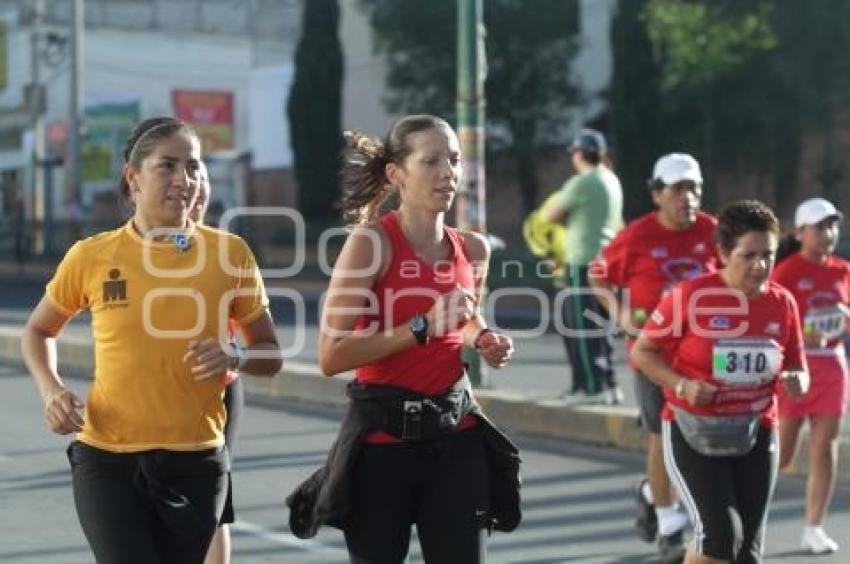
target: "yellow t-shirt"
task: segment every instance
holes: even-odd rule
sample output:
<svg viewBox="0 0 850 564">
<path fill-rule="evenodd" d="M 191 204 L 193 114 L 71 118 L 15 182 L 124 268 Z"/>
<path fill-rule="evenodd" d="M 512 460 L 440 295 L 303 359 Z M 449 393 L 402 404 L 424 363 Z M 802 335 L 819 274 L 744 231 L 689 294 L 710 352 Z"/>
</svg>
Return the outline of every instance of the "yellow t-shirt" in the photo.
<svg viewBox="0 0 850 564">
<path fill-rule="evenodd" d="M 77 242 L 66 254 L 45 292 L 52 305 L 69 317 L 84 309 L 90 309 L 95 347 L 95 372 L 85 409 L 85 423 L 77 438 L 90 445 L 114 452 L 132 452 L 160 448 L 186 452 L 222 446 L 225 411 L 223 403 L 224 378 L 195 381 L 183 358 L 190 341 L 213 337 L 228 343 L 227 325 L 230 318 L 243 325 L 260 317 L 268 309 L 268 299 L 252 252 L 240 237 L 205 226 L 192 227 L 189 248 L 181 252 L 174 243 L 144 240 L 130 224 Z"/>
</svg>

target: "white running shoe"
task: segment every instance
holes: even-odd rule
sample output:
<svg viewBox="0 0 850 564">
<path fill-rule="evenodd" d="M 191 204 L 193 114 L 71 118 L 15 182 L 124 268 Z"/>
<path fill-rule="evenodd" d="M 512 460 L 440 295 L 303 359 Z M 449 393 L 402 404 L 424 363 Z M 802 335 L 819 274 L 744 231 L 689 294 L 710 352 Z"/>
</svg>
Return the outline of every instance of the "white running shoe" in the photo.
<svg viewBox="0 0 850 564">
<path fill-rule="evenodd" d="M 813 554 L 826 554 L 838 551 L 839 545 L 831 538 L 827 534 L 821 526 L 805 527 L 801 540 L 801 545 L 803 549 L 808 551 Z"/>
<path fill-rule="evenodd" d="M 620 405 L 624 403 L 624 395 L 623 391 L 618 385 L 613 388 L 609 388 L 604 391 L 604 403 L 608 405 Z"/>
<path fill-rule="evenodd" d="M 561 394 L 558 399 L 562 400 L 569 405 L 585 405 L 604 404 L 606 399 L 604 390 L 594 394 L 589 394 L 585 391 L 580 389 L 578 390 L 566 392 Z"/>
</svg>

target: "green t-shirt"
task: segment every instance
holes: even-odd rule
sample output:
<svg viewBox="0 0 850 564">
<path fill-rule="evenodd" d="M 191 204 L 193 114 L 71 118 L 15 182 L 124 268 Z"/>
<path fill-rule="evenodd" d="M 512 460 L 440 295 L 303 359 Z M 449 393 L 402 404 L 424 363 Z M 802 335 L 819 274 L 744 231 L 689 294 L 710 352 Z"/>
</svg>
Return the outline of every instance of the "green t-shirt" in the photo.
<svg viewBox="0 0 850 564">
<path fill-rule="evenodd" d="M 567 264 L 580 266 L 589 264 L 623 226 L 622 216 L 623 196 L 620 183 L 616 175 L 608 168 L 600 165 L 582 174 L 573 175 L 560 190 L 560 203 L 567 210 L 566 225 L 567 229 L 566 252 L 565 260 Z"/>
</svg>

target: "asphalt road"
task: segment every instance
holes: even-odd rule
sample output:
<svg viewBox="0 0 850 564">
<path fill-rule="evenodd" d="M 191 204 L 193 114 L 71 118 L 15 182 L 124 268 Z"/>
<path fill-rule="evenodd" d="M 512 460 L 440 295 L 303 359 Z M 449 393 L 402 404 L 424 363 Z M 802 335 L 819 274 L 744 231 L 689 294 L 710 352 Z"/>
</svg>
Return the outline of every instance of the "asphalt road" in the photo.
<svg viewBox="0 0 850 564">
<path fill-rule="evenodd" d="M 496 534 L 490 539 L 488 563 L 641 563 L 654 561 L 654 546 L 639 542 L 632 531 L 632 485 L 643 467 L 640 455 L 565 443 L 548 443 L 519 436 L 524 458 L 524 523 L 512 535 Z M 286 562 L 291 563 L 346 562 L 342 535 L 334 529 L 323 529 L 315 539 L 306 542 L 293 537 L 286 528 L 287 516 L 282 501 L 292 488 L 321 462 L 338 426 L 339 412 L 289 404 L 251 405 L 247 409 L 236 454 L 234 481 L 237 521 L 234 543 L 234 563 Z M 0 366 L 0 425 L 6 431 L 0 435 L 0 563 L 69 564 L 93 562 L 74 514 L 69 472 L 63 450 L 69 439 L 49 434 L 41 419 L 41 408 L 33 383 L 18 368 Z M 845 553 L 814 559 L 797 551 L 801 525 L 803 481 L 785 476 L 779 482 L 769 524 L 766 563 L 833 564 L 846 561 L 850 552 L 850 487 L 844 486 L 837 492 L 829 528 L 845 547 Z M 420 562 L 418 547 L 414 541 L 409 562 Z M 71 386 L 84 393 L 86 383 L 75 379 Z"/>
</svg>

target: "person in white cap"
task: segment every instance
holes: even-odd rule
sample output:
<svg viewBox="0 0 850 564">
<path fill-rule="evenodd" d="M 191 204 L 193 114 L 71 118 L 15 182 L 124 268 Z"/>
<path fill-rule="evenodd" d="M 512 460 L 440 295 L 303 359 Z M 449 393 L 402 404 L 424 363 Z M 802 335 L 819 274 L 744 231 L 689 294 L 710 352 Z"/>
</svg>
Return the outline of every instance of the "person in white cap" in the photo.
<svg viewBox="0 0 850 564">
<path fill-rule="evenodd" d="M 838 437 L 842 419 L 847 410 L 850 397 L 850 379 L 842 337 L 845 332 L 850 296 L 850 263 L 833 255 L 839 236 L 839 225 L 843 216 L 832 203 L 822 198 L 811 198 L 798 205 L 795 216 L 795 232 L 790 235 L 798 250 L 782 260 L 773 273 L 773 279 L 787 288 L 796 298 L 803 325 L 807 363 L 812 376 L 810 389 L 802 398 L 792 399 L 783 393 L 779 393 L 780 468 L 789 468 L 793 463 L 799 432 L 804 422 L 808 420 L 810 428 L 809 453 L 809 470 L 805 510 L 805 525 L 801 541 L 802 548 L 812 553 L 820 554 L 838 551 L 838 545 L 824 530 L 823 525 L 834 488 Z"/>
<path fill-rule="evenodd" d="M 569 401 L 621 403 L 623 395 L 616 381 L 612 357 L 613 345 L 605 313 L 593 297 L 588 281 L 589 265 L 601 248 L 611 240 L 622 226 L 622 212 L 623 196 L 619 179 L 605 163 L 607 144 L 601 132 L 591 129 L 581 129 L 569 148 L 572 163 L 576 172 L 547 203 L 542 210 L 543 219 L 548 222 L 563 222 L 567 229 L 564 263 L 566 288 L 562 290 L 564 299 L 561 311 L 563 340 L 572 372 L 572 384 L 565 396 Z"/>
<path fill-rule="evenodd" d="M 658 158 L 648 184 L 652 199 L 658 209 L 634 220 L 601 252 L 592 269 L 590 281 L 601 303 L 626 334 L 627 349 L 631 349 L 640 328 L 671 286 L 679 282 L 717 269 L 719 264 L 714 237 L 716 219 L 700 210 L 703 180 L 699 163 L 690 154 L 672 153 Z M 657 539 L 663 562 L 676 562 L 684 555 L 683 532 L 687 524 L 687 517 L 680 509 L 665 468 L 661 440 L 661 414 L 665 401 L 661 388 L 633 366 L 635 373 L 635 386 L 641 424 L 649 434 L 647 457 L 647 476 L 640 481 L 636 489 L 637 510 L 636 529 L 641 539 L 651 542 Z"/>
</svg>

